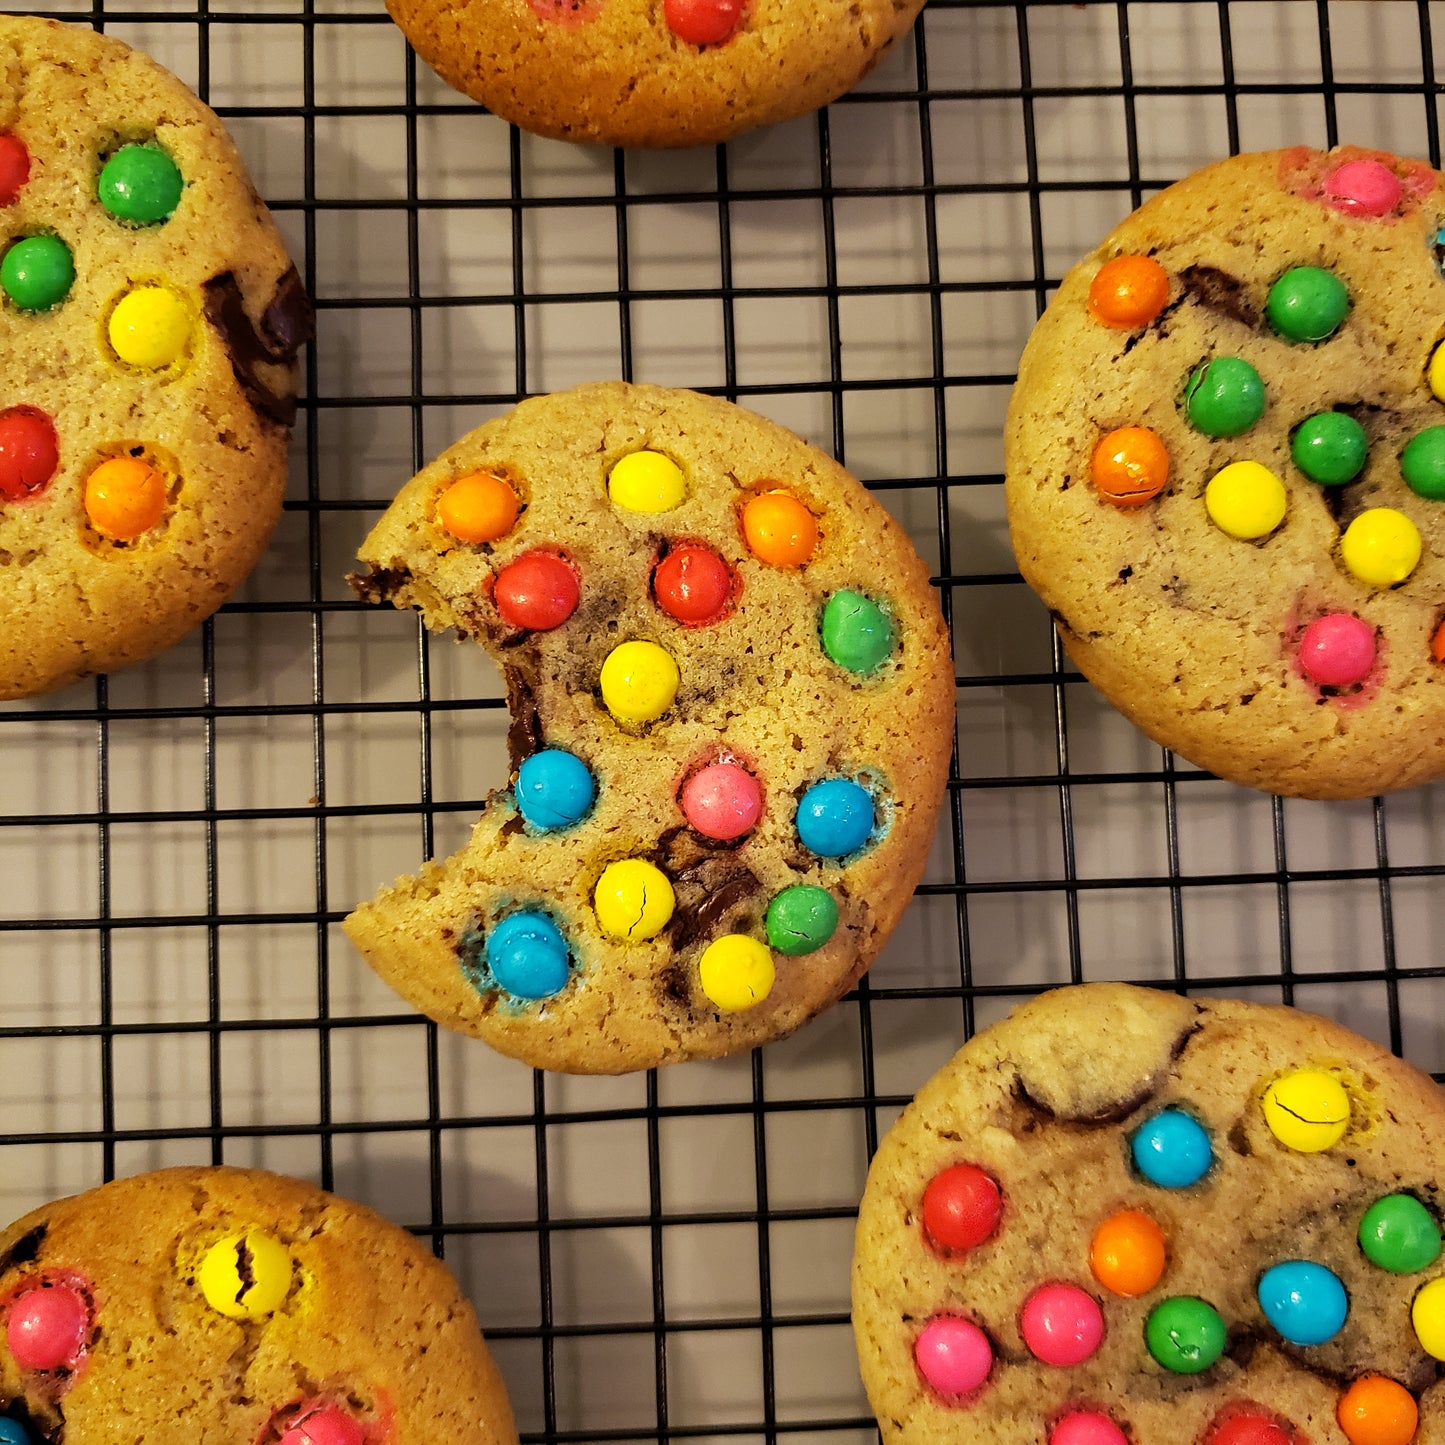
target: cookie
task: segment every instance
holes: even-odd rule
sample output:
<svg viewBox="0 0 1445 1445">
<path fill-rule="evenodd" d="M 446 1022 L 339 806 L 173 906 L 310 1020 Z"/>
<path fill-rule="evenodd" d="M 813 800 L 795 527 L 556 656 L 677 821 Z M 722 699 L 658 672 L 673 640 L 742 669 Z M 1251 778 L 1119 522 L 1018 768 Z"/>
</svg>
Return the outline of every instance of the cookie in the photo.
<svg viewBox="0 0 1445 1445">
<path fill-rule="evenodd" d="M 35 18 L 0 19 L 0 410 L 0 699 L 34 695 L 158 654 L 214 611 L 256 563 L 280 514 L 297 385 L 296 352 L 312 331 L 313 311 L 277 232 L 219 121 L 181 82 L 146 57 L 88 29 Z"/>
<path fill-rule="evenodd" d="M 1049 607 L 1068 655 L 1108 699 L 1153 739 L 1220 777 L 1273 792 L 1315 798 L 1359 798 L 1445 775 L 1445 355 L 1437 350 L 1445 324 L 1442 178 L 1419 162 L 1348 148 L 1325 153 L 1300 149 L 1236 157 L 1205 168 L 1149 200 L 1066 276 L 1025 349 L 1007 420 L 1007 501 L 1012 540 L 1023 575 Z"/>
<path fill-rule="evenodd" d="M 792 1030 L 844 993 L 871 963 L 908 902 L 932 840 L 953 740 L 953 676 L 948 637 L 926 569 L 897 523 L 841 466 L 779 426 L 724 402 L 683 391 L 610 382 L 532 400 L 467 436 L 405 486 L 359 551 L 368 571 L 351 579 L 365 599 L 419 609 L 427 626 L 477 640 L 502 667 L 509 695 L 512 785 L 490 798 L 467 846 L 394 884 L 348 917 L 344 929 L 379 974 L 427 1015 L 539 1067 L 581 1072 L 619 1072 L 750 1048 Z"/>
<path fill-rule="evenodd" d="M 507 1395 L 466 1302 L 446 1268 L 416 1239 L 374 1212 L 291 1178 L 230 1168 L 177 1168 L 118 1181 L 36 1210 L 0 1233 L 0 1439 L 8 1445 L 142 1441 L 149 1445 L 231 1441 L 243 1445 L 400 1445 L 440 1438 L 470 1445 L 517 1445 Z"/>
<path fill-rule="evenodd" d="M 1445 1440 L 1445 1260 L 1441 1260 L 1439 1163 L 1445 1143 L 1445 1096 L 1427 1076 L 1333 1022 L 1291 1009 L 1226 1000 L 1200 1000 L 1103 983 L 1059 990 L 1032 1001 L 977 1036 L 922 1089 L 878 1148 L 860 1211 L 853 1271 L 854 1326 L 864 1381 L 886 1444 L 961 1441 L 1008 1445 L 1394 1445 Z"/>
<path fill-rule="evenodd" d="M 922 0 L 660 0 L 388 0 L 387 8 L 414 48 L 449 84 L 526 130 L 548 137 L 634 147 L 674 147 L 721 142 L 750 128 L 803 115 L 832 102 L 863 78 L 915 21 Z"/>
</svg>

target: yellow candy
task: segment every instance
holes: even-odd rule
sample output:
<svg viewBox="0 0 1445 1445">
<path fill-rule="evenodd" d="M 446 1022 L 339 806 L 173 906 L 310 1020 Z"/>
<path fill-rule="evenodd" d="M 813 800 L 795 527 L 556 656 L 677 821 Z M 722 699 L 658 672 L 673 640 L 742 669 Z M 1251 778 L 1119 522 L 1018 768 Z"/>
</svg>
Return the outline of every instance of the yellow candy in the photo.
<svg viewBox="0 0 1445 1445">
<path fill-rule="evenodd" d="M 671 707 L 680 681 L 678 666 L 671 654 L 655 643 L 635 640 L 623 643 L 613 649 L 604 662 L 600 674 L 600 685 L 604 703 L 615 718 L 624 723 L 643 723 L 655 720 Z"/>
<path fill-rule="evenodd" d="M 670 881 L 656 866 L 641 859 L 627 859 L 610 864 L 602 873 L 594 891 L 594 905 L 599 924 L 605 934 L 627 941 L 640 941 L 654 937 L 667 925 L 674 911 L 675 897 Z"/>
<path fill-rule="evenodd" d="M 1208 483 L 1205 494 L 1205 503 L 1209 516 L 1220 529 L 1237 539 L 1252 540 L 1266 536 L 1283 522 L 1287 508 L 1287 494 L 1283 482 L 1265 466 L 1255 461 L 1240 461 L 1224 466 Z"/>
<path fill-rule="evenodd" d="M 274 1312 L 289 1293 L 292 1279 L 292 1261 L 286 1249 L 272 1236 L 257 1231 L 227 1236 L 209 1249 L 202 1262 L 198 1274 L 198 1282 L 208 1305 L 230 1318 L 256 1320 Z M 241 1269 L 243 1250 L 245 1254 L 246 1274 L 244 1278 Z"/>
<path fill-rule="evenodd" d="M 1413 522 L 1404 514 L 1392 508 L 1376 507 L 1360 513 L 1348 527 L 1341 540 L 1341 554 L 1347 568 L 1359 580 L 1375 587 L 1389 587 L 1406 580 L 1420 560 L 1422 548 L 1420 533 Z"/>
<path fill-rule="evenodd" d="M 165 286 L 143 285 L 132 290 L 117 304 L 107 325 L 110 343 L 120 360 L 132 366 L 149 370 L 165 369 L 179 359 L 188 345 L 192 329 L 192 315 L 184 300 Z"/>
<path fill-rule="evenodd" d="M 1422 1348 L 1437 1360 L 1445 1360 L 1445 1278 L 1437 1278 L 1426 1284 L 1416 1295 L 1412 1307 L 1412 1323 Z"/>
<path fill-rule="evenodd" d="M 1350 1116 L 1350 1105 L 1347 1092 L 1337 1079 L 1324 1071 L 1307 1069 L 1284 1076 L 1270 1085 L 1263 1098 L 1261 1107 L 1267 1126 L 1280 1143 L 1297 1152 L 1312 1153 L 1330 1149 L 1342 1138 L 1348 1127 Z"/>
<path fill-rule="evenodd" d="M 1445 401 L 1445 342 L 1435 348 L 1427 369 L 1427 380 L 1431 391 L 1437 400 Z"/>
<path fill-rule="evenodd" d="M 702 954 L 699 965 L 701 987 L 706 996 L 718 1009 L 731 1012 L 750 1009 L 767 997 L 774 983 L 775 971 L 771 953 L 763 943 L 747 935 L 729 934 L 715 939 Z"/>
<path fill-rule="evenodd" d="M 627 455 L 614 465 L 608 479 L 609 497 L 613 504 L 625 510 L 642 513 L 662 513 L 677 507 L 686 497 L 686 485 L 683 472 L 673 460 L 661 453 L 644 450 Z"/>
</svg>

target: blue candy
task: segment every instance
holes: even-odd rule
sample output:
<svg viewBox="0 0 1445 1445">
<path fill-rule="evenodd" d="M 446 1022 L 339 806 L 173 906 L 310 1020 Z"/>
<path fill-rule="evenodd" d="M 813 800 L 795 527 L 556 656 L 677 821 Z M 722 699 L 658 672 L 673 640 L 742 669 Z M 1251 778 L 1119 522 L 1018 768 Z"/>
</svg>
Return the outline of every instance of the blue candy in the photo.
<svg viewBox="0 0 1445 1445">
<path fill-rule="evenodd" d="M 514 997 L 532 1000 L 553 996 L 566 985 L 570 971 L 569 953 L 565 940 L 554 922 L 544 913 L 529 910 L 510 914 L 496 925 L 486 939 L 485 952 L 486 963 L 496 984 Z"/>
<path fill-rule="evenodd" d="M 33 1445 L 33 1437 L 23 1424 L 19 1421 L 11 1418 L 0 1418 L 0 1445 Z"/>
<path fill-rule="evenodd" d="M 1330 1269 L 1313 1262 L 1296 1260 L 1275 1265 L 1261 1277 L 1257 1291 L 1260 1305 L 1271 1324 L 1287 1342 L 1301 1346 L 1322 1344 L 1333 1338 L 1343 1326 L 1348 1312 L 1348 1295 L 1342 1282 Z"/>
<path fill-rule="evenodd" d="M 870 793 L 858 783 L 843 778 L 833 778 L 815 784 L 806 790 L 797 808 L 795 825 L 803 845 L 822 858 L 840 858 L 857 851 L 867 842 L 875 826 L 874 804 Z"/>
<path fill-rule="evenodd" d="M 561 749 L 549 748 L 533 754 L 520 764 L 515 791 L 516 802 L 526 822 L 542 831 L 561 829 L 575 824 L 589 811 L 595 796 L 595 783 L 591 772 L 583 762 L 572 754 Z"/>
<path fill-rule="evenodd" d="M 1194 1184 L 1206 1173 L 1214 1157 L 1207 1132 L 1196 1120 L 1180 1110 L 1165 1109 L 1147 1121 L 1131 1137 L 1131 1151 L 1135 1165 L 1150 1182 L 1165 1188 L 1182 1188 Z"/>
</svg>

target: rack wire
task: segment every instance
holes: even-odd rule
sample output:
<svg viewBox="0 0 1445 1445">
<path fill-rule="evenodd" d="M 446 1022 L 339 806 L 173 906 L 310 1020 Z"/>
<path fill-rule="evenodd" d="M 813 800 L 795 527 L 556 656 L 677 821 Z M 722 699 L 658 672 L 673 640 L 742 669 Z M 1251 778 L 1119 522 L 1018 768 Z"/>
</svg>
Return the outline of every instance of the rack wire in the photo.
<svg viewBox="0 0 1445 1445">
<path fill-rule="evenodd" d="M 319 308 L 285 514 L 273 549 L 239 597 L 174 651 L 146 666 L 0 711 L 0 1203 L 6 1216 L 112 1176 L 173 1163 L 220 1161 L 288 1169 L 370 1203 L 432 1240 L 476 1301 L 529 1441 L 872 1440 L 847 1322 L 852 1214 L 878 1134 L 972 1030 L 1039 988 L 1106 976 L 1298 1003 L 1341 1018 L 1434 1071 L 1445 1067 L 1441 787 L 1353 805 L 1283 802 L 1223 784 L 1164 753 L 1132 730 L 1071 671 L 1008 551 L 1001 496 L 1001 422 L 1019 348 L 1064 268 L 1148 193 L 1226 151 L 1345 140 L 1441 161 L 1435 43 L 1443 7 L 1414 0 L 990 5 L 933 0 L 911 37 L 854 93 L 825 112 L 704 151 L 633 155 L 523 136 L 444 87 L 409 52 L 378 0 L 250 0 L 244 5 L 83 1 L 46 10 L 147 48 L 219 109 L 286 232 Z M 934 572 L 956 644 L 959 741 L 936 847 L 911 913 L 858 991 L 794 1038 L 748 1057 L 613 1080 L 538 1075 L 418 1019 L 370 975 L 337 931 L 340 917 L 384 880 L 456 845 L 505 769 L 505 700 L 486 658 L 350 597 L 343 579 L 356 544 L 402 480 L 461 433 L 527 394 L 616 374 L 715 391 L 770 415 L 833 450 L 904 520 Z"/>
</svg>

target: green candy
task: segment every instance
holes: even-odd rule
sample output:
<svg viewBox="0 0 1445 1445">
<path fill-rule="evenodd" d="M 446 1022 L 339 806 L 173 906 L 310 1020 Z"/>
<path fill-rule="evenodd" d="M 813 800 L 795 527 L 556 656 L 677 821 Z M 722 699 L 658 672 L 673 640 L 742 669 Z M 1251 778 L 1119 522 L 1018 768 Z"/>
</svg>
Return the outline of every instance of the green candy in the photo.
<svg viewBox="0 0 1445 1445">
<path fill-rule="evenodd" d="M 1264 383 L 1258 372 L 1249 362 L 1237 357 L 1217 357 L 1196 368 L 1186 383 L 1184 401 L 1187 420 L 1195 429 L 1210 437 L 1233 437 L 1246 431 L 1259 420 L 1265 410 L 1266 396 Z"/>
<path fill-rule="evenodd" d="M 1343 485 L 1354 479 L 1364 467 L 1368 446 L 1366 433 L 1358 421 L 1347 413 L 1328 411 L 1311 415 L 1296 429 L 1290 446 L 1295 465 L 1311 480 L 1325 486 Z"/>
<path fill-rule="evenodd" d="M 1414 1196 L 1394 1193 L 1377 1200 L 1364 1214 L 1359 1227 L 1359 1239 L 1362 1251 L 1371 1262 L 1384 1270 L 1397 1274 L 1413 1273 L 1426 1268 L 1440 1255 L 1442 1246 L 1441 1232 L 1429 1210 Z"/>
<path fill-rule="evenodd" d="M 23 238 L 9 248 L 0 262 L 0 287 L 14 304 L 22 310 L 34 312 L 49 310 L 66 298 L 76 278 L 71 252 L 64 242 L 53 236 L 39 235 Z"/>
<path fill-rule="evenodd" d="M 1173 1297 L 1163 1301 L 1150 1312 L 1145 1325 L 1146 1343 L 1150 1353 L 1161 1366 L 1174 1373 L 1192 1375 L 1208 1369 L 1222 1354 L 1226 1340 L 1226 1327 L 1220 1315 L 1204 1301 L 1193 1297 Z"/>
<path fill-rule="evenodd" d="M 798 956 L 813 952 L 828 942 L 837 927 L 838 911 L 835 900 L 826 890 L 812 885 L 796 885 L 785 889 L 774 897 L 766 913 L 766 930 L 770 948 L 787 955 Z"/>
<path fill-rule="evenodd" d="M 179 203 L 183 186 L 182 174 L 168 154 L 153 145 L 132 143 L 124 146 L 109 158 L 98 177 L 97 193 L 101 204 L 117 219 L 139 225 L 153 225 L 169 219 Z"/>
<path fill-rule="evenodd" d="M 1326 339 L 1340 327 L 1349 311 L 1350 299 L 1348 289 L 1331 271 L 1307 266 L 1294 268 L 1284 273 L 1271 287 L 1266 302 L 1266 315 L 1273 329 L 1288 341 L 1314 343 Z"/>
<path fill-rule="evenodd" d="M 844 589 L 833 594 L 824 605 L 821 624 L 822 644 L 828 658 L 848 670 L 857 673 L 867 673 L 878 667 L 891 653 L 894 643 L 892 624 L 883 609 L 869 598 L 855 591 Z"/>
<path fill-rule="evenodd" d="M 1408 485 L 1419 495 L 1429 500 L 1445 500 L 1445 426 L 1434 426 L 1417 433 L 1406 446 L 1400 458 L 1401 471 Z"/>
</svg>

